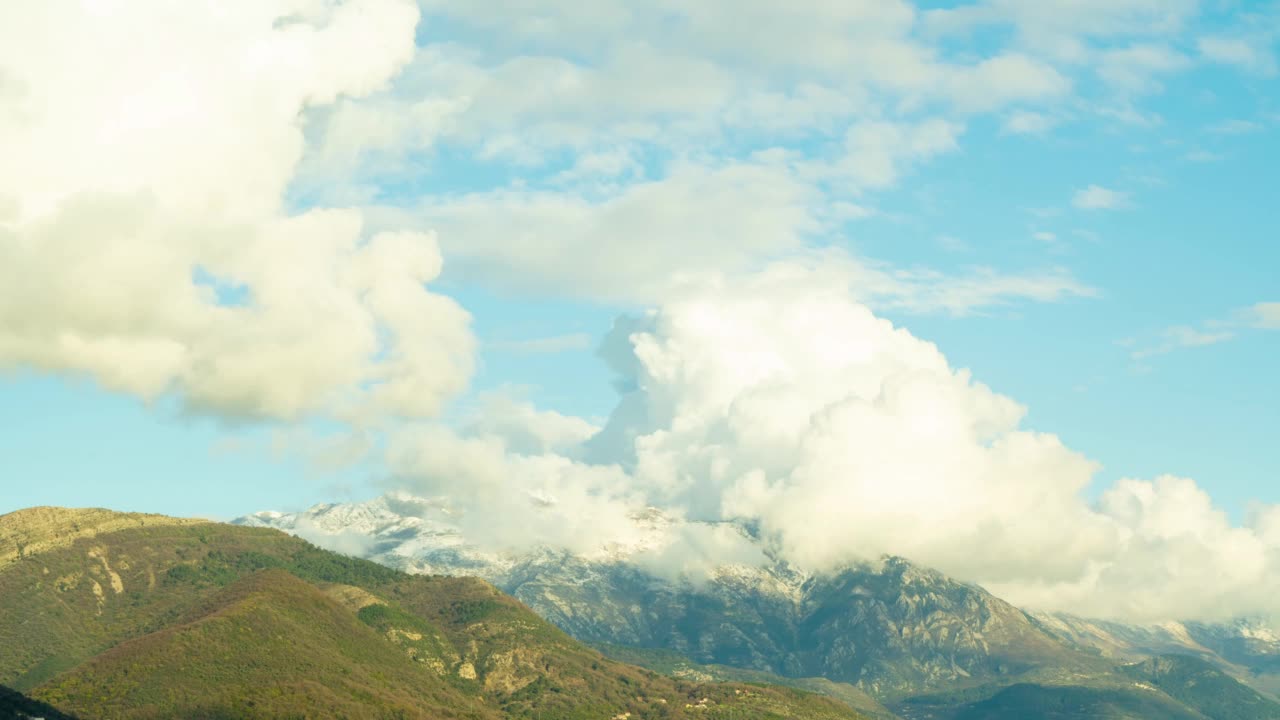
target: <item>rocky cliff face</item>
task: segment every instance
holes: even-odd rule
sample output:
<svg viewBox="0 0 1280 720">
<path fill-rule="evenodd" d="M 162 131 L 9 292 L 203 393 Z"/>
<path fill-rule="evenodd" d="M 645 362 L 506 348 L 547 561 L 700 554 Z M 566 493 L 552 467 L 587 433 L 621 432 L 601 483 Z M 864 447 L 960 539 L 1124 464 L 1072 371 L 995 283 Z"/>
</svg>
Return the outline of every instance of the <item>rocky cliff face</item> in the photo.
<svg viewBox="0 0 1280 720">
<path fill-rule="evenodd" d="M 364 555 L 409 571 L 485 577 L 575 637 L 585 641 L 677 650 L 698 662 L 760 670 L 791 677 L 822 677 L 853 684 L 883 697 L 950 685 L 1011 676 L 1040 667 L 1071 668 L 1087 664 L 1089 659 L 1044 630 L 1020 610 L 980 589 L 895 558 L 817 576 L 776 561 L 719 567 L 698 580 L 663 578 L 636 561 L 636 548 L 616 548 L 587 557 L 541 548 L 518 554 L 487 553 L 468 544 L 428 502 L 395 495 L 362 504 L 318 506 L 299 514 L 260 513 L 237 522 L 296 531 L 317 542 L 349 540 L 353 533 L 368 538 Z M 660 531 L 662 523 L 651 514 L 638 520 Z"/>
</svg>

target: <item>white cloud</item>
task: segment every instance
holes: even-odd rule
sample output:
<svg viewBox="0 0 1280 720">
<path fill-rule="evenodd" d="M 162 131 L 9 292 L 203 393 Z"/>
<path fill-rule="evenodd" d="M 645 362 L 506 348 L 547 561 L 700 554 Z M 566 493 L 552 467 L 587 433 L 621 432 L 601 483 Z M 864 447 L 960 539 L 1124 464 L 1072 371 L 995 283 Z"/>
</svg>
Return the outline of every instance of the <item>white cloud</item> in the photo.
<svg viewBox="0 0 1280 720">
<path fill-rule="evenodd" d="M 1078 582 L 1025 588 L 1022 595 L 1029 603 L 1066 609 L 1077 614 L 1155 622 L 1179 618 L 1219 620 L 1246 615 L 1275 617 L 1280 610 L 1276 600 L 1280 585 L 1276 580 L 1278 540 L 1275 519 L 1280 516 L 1280 507 L 1261 508 L 1245 526 L 1232 526 L 1223 511 L 1213 506 L 1210 497 L 1191 480 L 1166 476 L 1151 482 L 1123 480 L 1104 493 L 1098 511 L 1117 527 L 1116 544 L 1106 560 L 1098 560 Z"/>
<path fill-rule="evenodd" d="M 1092 185 L 1077 191 L 1073 197 L 1072 203 L 1076 208 L 1091 210 L 1124 208 L 1130 206 L 1130 197 L 1128 193 L 1114 190 L 1096 185 Z"/>
<path fill-rule="evenodd" d="M 454 269 L 470 278 L 492 282 L 509 289 L 625 301 L 648 300 L 659 297 L 675 276 L 717 269 L 746 269 L 763 259 L 801 250 L 804 235 L 818 227 L 810 212 L 814 192 L 777 165 L 752 163 L 712 167 L 690 164 L 674 169 L 665 179 L 635 183 L 600 201 L 561 192 L 506 190 L 431 201 L 408 212 L 386 211 L 392 225 L 412 222 L 437 230 Z"/>
<path fill-rule="evenodd" d="M 530 403 L 511 391 L 497 391 L 483 394 L 477 400 L 476 406 L 469 414 L 469 419 L 464 422 L 465 431 L 474 436 L 499 439 L 509 451 L 527 454 L 569 451 L 580 445 L 598 432 L 598 427 L 580 418 L 569 416 L 553 411 L 538 410 Z"/>
<path fill-rule="evenodd" d="M 809 244 L 826 233 L 836 233 L 839 224 L 868 214 L 859 206 L 824 208 L 813 186 L 798 181 L 783 161 L 765 157 L 754 163 L 716 168 L 686 165 L 662 180 L 634 184 L 601 201 L 549 192 L 511 190 L 465 196 L 406 211 L 383 209 L 378 216 L 391 225 L 419 224 L 438 229 L 453 272 L 465 278 L 521 291 L 617 303 L 658 304 L 675 289 L 695 286 L 710 277 L 724 278 L 753 270 L 780 258 L 808 266 L 822 265 L 853 280 L 853 292 L 879 307 L 922 313 L 966 314 L 1019 301 L 1050 302 L 1076 296 L 1093 296 L 1097 292 L 1062 269 L 1017 272 L 978 267 L 950 275 L 927 268 L 899 268 L 855 258 L 840 250 L 811 250 Z M 801 167 L 800 176 L 830 184 L 881 186 L 892 182 L 905 165 L 953 148 L 956 129 L 944 122 L 907 127 L 883 124 L 858 126 L 849 132 L 843 156 L 832 163 Z"/>
<path fill-rule="evenodd" d="M 1192 1 L 981 2 L 952 11 L 923 11 L 909 2 L 803 0 L 783 7 L 764 0 L 636 3 L 602 0 L 586 10 L 558 0 L 487 7 L 457 0 L 423 1 L 425 43 L 407 69 L 384 92 L 310 113 L 311 147 L 298 185 L 314 197 L 384 206 L 378 217 L 437 231 L 450 267 L 471 280 L 527 292 L 552 292 L 615 302 L 653 299 L 674 270 L 754 268 L 811 244 L 836 244 L 842 228 L 830 207 L 868 205 L 865 195 L 895 187 L 919 167 L 958 150 L 973 114 L 994 113 L 1007 133 L 1046 134 L 1074 103 L 1095 100 L 1097 83 L 1077 81 L 1100 67 L 1115 85 L 1138 86 L 1187 66 L 1170 37 L 1196 8 Z M 1009 43 L 956 52 L 936 34 L 1007 23 L 1018 31 Z M 1105 106 L 1131 119 L 1150 119 L 1139 109 L 1111 97 Z M 441 191 L 455 173 L 467 190 L 461 194 Z M 774 153 L 779 162 L 761 163 L 759 153 Z M 475 188 L 473 176 L 497 179 Z"/>
<path fill-rule="evenodd" d="M 813 0 L 783 10 L 768 2 L 634 5 L 611 0 L 593 5 L 597 26 L 557 3 L 476 11 L 474 4 L 443 1 L 425 3 L 427 28 L 446 22 L 477 33 L 482 42 L 427 44 L 388 91 L 361 102 L 345 102 L 317 115 L 313 127 L 317 143 L 304 165 L 306 185 L 318 192 L 343 195 L 325 185 L 338 181 L 351 186 L 350 174 L 391 173 L 404 168 L 405 158 L 449 143 L 467 147 L 485 160 L 539 167 L 554 162 L 564 150 L 591 153 L 633 145 L 686 152 L 711 145 L 730 132 L 807 134 L 836 131 L 859 120 L 884 120 L 887 108 L 899 105 L 906 111 L 941 104 L 960 112 L 991 112 L 1013 103 L 1055 102 L 1069 93 L 1072 82 L 1051 65 L 1021 52 L 998 52 L 968 63 L 946 62 L 934 48 L 912 36 L 918 13 L 906 2 L 829 3 Z"/>
<path fill-rule="evenodd" d="M 1167 328 L 1161 332 L 1156 340 L 1141 346 L 1136 339 L 1127 339 L 1122 344 L 1136 348 L 1130 354 L 1136 360 L 1169 353 L 1180 349 L 1209 346 L 1236 339 L 1244 331 L 1252 329 L 1270 330 L 1280 328 L 1280 303 L 1262 302 L 1251 306 L 1237 309 L 1228 316 L 1207 321 L 1199 328 L 1188 325 L 1181 325 Z"/>
<path fill-rule="evenodd" d="M 1018 53 L 1007 53 L 984 60 L 973 67 L 954 74 L 950 84 L 951 92 L 958 107 L 968 111 L 992 111 L 1016 102 L 1045 101 L 1067 96 L 1071 88 L 1071 81 L 1051 66 L 1037 59 Z"/>
<path fill-rule="evenodd" d="M 1002 125 L 1002 130 L 1007 133 L 1014 134 L 1042 134 L 1050 130 L 1057 124 L 1053 118 L 1040 113 L 1021 110 L 1013 113 L 1006 117 Z"/>
<path fill-rule="evenodd" d="M 977 267 L 963 274 L 949 275 L 931 270 L 864 271 L 859 295 L 876 308 L 904 310 L 916 314 L 941 313 L 963 316 L 1018 302 L 1054 302 L 1073 297 L 1089 298 L 1098 296 L 1098 290 L 1081 282 L 1064 270 L 1017 273 L 1003 273 L 991 268 Z"/>
<path fill-rule="evenodd" d="M 54 2 L 0 8 L 0 62 L 9 86 L 20 88 L 16 111 L 0 117 L 0 196 L 8 210 L 0 227 L 0 365 L 89 374 L 110 388 L 151 398 L 173 391 L 195 408 L 234 415 L 287 418 L 322 412 L 355 419 L 378 415 L 431 415 L 467 382 L 471 365 L 470 317 L 453 302 L 422 288 L 440 273 L 441 259 L 433 237 L 422 233 L 366 233 L 358 210 L 314 208 L 294 214 L 284 211 L 284 193 L 305 146 L 298 115 L 308 108 L 376 91 L 411 58 L 417 9 L 408 0 L 360 0 L 337 6 L 276 2 L 243 4 L 204 13 L 153 2 L 94 5 Z M 39 32 L 54 23 L 58 33 Z"/>
<path fill-rule="evenodd" d="M 1247 322 L 1255 327 L 1265 329 L 1280 329 L 1280 302 L 1263 302 L 1255 304 L 1243 312 Z"/>
<path fill-rule="evenodd" d="M 501 550 L 524 550 L 532 541 L 587 554 L 598 552 L 604 544 L 632 542 L 637 529 L 627 516 L 640 503 L 629 487 L 629 478 L 617 467 L 588 465 L 551 452 L 521 452 L 510 447 L 502 434 L 462 434 L 439 425 L 403 428 L 393 435 L 388 453 L 390 466 L 398 485 L 418 493 L 446 495 L 455 522 L 466 538 L 483 546 Z"/>
<path fill-rule="evenodd" d="M 1200 38 L 1197 42 L 1197 47 L 1200 53 L 1205 59 L 1216 63 L 1236 66 L 1248 71 L 1264 75 L 1273 75 L 1278 68 L 1274 48 L 1274 41 L 1264 36 L 1258 37 L 1245 37 L 1212 35 Z"/>
<path fill-rule="evenodd" d="M 299 516 L 289 532 L 316 545 L 332 551 L 356 557 L 366 557 L 376 544 L 376 540 L 356 529 L 343 529 L 335 532 L 332 528 L 322 527 L 307 517 Z"/>
<path fill-rule="evenodd" d="M 958 149 L 958 139 L 964 127 L 942 119 L 935 118 L 912 124 L 872 121 L 857 123 L 849 128 L 844 137 L 843 156 L 831 163 L 820 162 L 807 165 L 805 169 L 809 176 L 826 180 L 838 180 L 848 184 L 850 190 L 879 189 L 894 185 L 905 170 L 915 164 Z"/>
<path fill-rule="evenodd" d="M 885 321 L 851 298 L 847 274 L 783 263 L 760 273 L 689 288 L 643 316 L 621 319 L 602 350 L 626 391 L 604 429 L 582 447 L 583 455 L 557 456 L 531 446 L 513 453 L 504 441 L 481 431 L 464 438 L 438 431 L 404 438 L 394 455 L 408 485 L 417 492 L 456 494 L 471 522 L 468 537 L 509 548 L 541 541 L 591 553 L 608 543 L 636 541 L 628 513 L 652 504 L 679 518 L 751 521 L 783 557 L 814 571 L 892 552 L 989 587 L 1010 600 L 1039 607 L 1143 621 L 1277 612 L 1280 511 L 1264 507 L 1251 524 L 1235 528 L 1194 483 L 1186 479 L 1123 480 L 1107 491 L 1096 507 L 1086 496 L 1096 465 L 1052 436 L 1022 428 L 1023 407 L 951 367 L 936 347 Z M 669 572 L 705 572 L 708 562 L 752 562 L 748 549 L 729 538 L 669 538 L 652 561 Z"/>
<path fill-rule="evenodd" d="M 1025 3 L 1018 0 L 984 0 L 961 8 L 930 11 L 926 21 L 938 31 L 961 32 L 982 24 L 1011 24 L 1029 39 L 1044 39 L 1061 36 L 1108 37 L 1125 34 L 1164 34 L 1180 30 L 1197 8 L 1198 0 L 1045 0 L 1035 3 Z"/>
<path fill-rule="evenodd" d="M 1187 69 L 1192 61 L 1167 45 L 1146 43 L 1105 51 L 1100 54 L 1098 71 L 1100 76 L 1113 87 L 1126 92 L 1154 92 L 1161 88 L 1156 78 L 1160 75 Z"/>
<path fill-rule="evenodd" d="M 1221 327 L 1207 330 L 1198 329 L 1188 326 L 1175 326 L 1162 331 L 1159 342 L 1153 346 L 1136 349 L 1130 355 L 1135 359 L 1142 359 L 1153 356 L 1169 353 L 1179 349 L 1209 346 L 1230 340 L 1235 337 L 1235 332 Z"/>
</svg>

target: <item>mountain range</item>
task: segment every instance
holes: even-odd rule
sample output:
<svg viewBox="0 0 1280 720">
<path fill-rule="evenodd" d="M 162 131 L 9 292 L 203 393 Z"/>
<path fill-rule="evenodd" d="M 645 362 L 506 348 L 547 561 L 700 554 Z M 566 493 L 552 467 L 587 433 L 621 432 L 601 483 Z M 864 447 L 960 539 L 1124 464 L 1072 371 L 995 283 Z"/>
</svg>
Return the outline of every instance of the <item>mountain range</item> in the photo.
<svg viewBox="0 0 1280 720">
<path fill-rule="evenodd" d="M 1026 713 L 1028 707 L 1098 706 L 1088 717 L 1179 717 L 1170 707 L 1189 717 L 1280 717 L 1280 707 L 1269 698 L 1280 656 L 1280 642 L 1263 624 L 1243 620 L 1227 624 L 1182 623 L 1142 626 L 1019 609 L 979 588 L 894 556 L 815 574 L 785 563 L 761 546 L 762 564 L 715 564 L 696 576 L 675 576 L 654 564 L 655 552 L 682 522 L 653 509 L 632 517 L 640 532 L 634 545 L 608 547 L 584 554 L 542 547 L 502 553 L 470 543 L 439 501 L 395 493 L 368 502 L 317 506 L 300 513 L 259 513 L 236 520 L 241 525 L 273 527 L 301 535 L 323 545 L 338 546 L 407 572 L 483 577 L 571 635 L 628 660 L 669 671 L 700 672 L 710 667 L 760 673 L 785 681 L 825 681 L 847 692 L 859 692 L 904 717 L 1004 717 L 1002 708 Z M 1244 714 L 1206 713 L 1199 699 L 1132 678 L 1134 662 L 1197 663 L 1196 670 L 1223 681 Z M 750 527 L 729 529 L 753 540 Z"/>
<path fill-rule="evenodd" d="M 567 635 L 485 581 L 477 578 L 411 575 L 371 562 L 330 552 L 277 530 L 109 511 L 36 508 L 0 516 L 0 714 L 0 718 L 202 718 L 451 718 L 479 720 L 509 718 L 641 720 L 647 718 L 802 718 L 854 720 L 869 717 L 835 700 L 787 687 L 680 679 L 612 660 Z"/>
<path fill-rule="evenodd" d="M 634 545 L 585 554 L 540 547 L 505 554 L 482 550 L 433 513 L 435 502 L 390 495 L 368 503 L 319 506 L 297 514 L 260 513 L 230 524 L 92 509 L 35 508 L 0 516 L 0 712 L 0 718 L 425 718 L 494 719 L 803 718 L 817 720 L 989 720 L 1074 717 L 1144 720 L 1261 720 L 1280 717 L 1280 703 L 1239 680 L 1266 677 L 1275 640 L 1260 623 L 1172 624 L 1152 628 L 1023 611 L 979 588 L 896 557 L 810 574 L 773 558 L 762 564 L 729 564 L 672 576 L 651 562 L 651 552 L 678 522 L 652 510 L 633 519 L 643 529 Z M 305 537 L 371 556 L 377 562 L 319 548 Z"/>
</svg>

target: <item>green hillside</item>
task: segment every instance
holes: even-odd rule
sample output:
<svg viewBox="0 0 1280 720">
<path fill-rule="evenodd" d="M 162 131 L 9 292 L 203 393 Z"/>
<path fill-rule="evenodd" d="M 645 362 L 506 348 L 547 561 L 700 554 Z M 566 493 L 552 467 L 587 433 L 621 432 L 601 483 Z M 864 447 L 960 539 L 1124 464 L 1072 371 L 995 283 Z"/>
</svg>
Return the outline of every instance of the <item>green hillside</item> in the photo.
<svg viewBox="0 0 1280 720">
<path fill-rule="evenodd" d="M 787 688 L 683 681 L 619 663 L 575 641 L 487 583 L 474 579 L 413 576 L 322 550 L 277 531 L 207 523 L 183 524 L 87 510 L 82 519 L 73 511 L 43 509 L 0 516 L 0 535 L 21 552 L 0 571 L 0 682 L 61 710 L 90 718 L 546 718 L 812 718 L 816 720 L 863 717 L 838 702 Z M 65 542 L 42 536 L 79 525 L 76 534 Z"/>
<path fill-rule="evenodd" d="M 75 720 L 74 717 L 61 712 L 45 703 L 34 700 L 11 688 L 0 685 L 0 720 L 30 720 L 34 718 L 41 718 L 45 720 Z"/>
<path fill-rule="evenodd" d="M 37 696 L 53 705 L 88 716 L 155 718 L 170 716 L 178 706 L 192 716 L 207 718 L 287 717 L 304 707 L 326 707 L 334 716 L 381 718 L 422 717 L 459 718 L 478 719 L 495 717 L 477 698 L 449 685 L 424 666 L 406 661 L 403 653 L 322 591 L 282 570 L 264 570 L 232 583 L 193 615 L 163 630 L 121 644 L 36 689 Z M 268 692 L 258 690 L 263 677 L 277 678 Z"/>
</svg>

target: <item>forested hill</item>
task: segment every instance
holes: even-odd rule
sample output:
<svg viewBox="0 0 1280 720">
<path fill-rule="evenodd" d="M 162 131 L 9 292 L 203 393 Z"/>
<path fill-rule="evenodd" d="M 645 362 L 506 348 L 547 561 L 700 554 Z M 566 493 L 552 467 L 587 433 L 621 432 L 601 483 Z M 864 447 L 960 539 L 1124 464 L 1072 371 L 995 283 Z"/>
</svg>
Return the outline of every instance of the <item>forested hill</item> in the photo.
<svg viewBox="0 0 1280 720">
<path fill-rule="evenodd" d="M 0 683 L 52 708 L 43 717 L 122 718 L 557 718 L 851 718 L 862 716 L 835 701 L 790 689 L 756 685 L 685 682 L 610 660 L 543 621 L 518 602 L 478 579 L 412 576 L 369 562 L 324 551 L 279 531 L 109 512 L 42 508 L 0 516 L 0 547 L 15 551 L 0 569 Z"/>
</svg>

